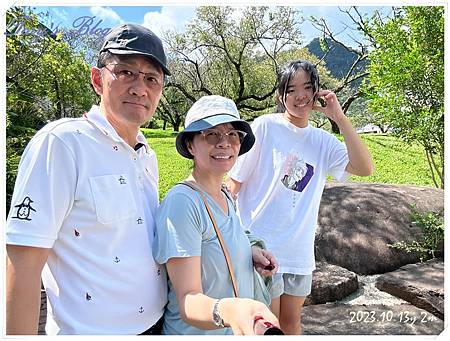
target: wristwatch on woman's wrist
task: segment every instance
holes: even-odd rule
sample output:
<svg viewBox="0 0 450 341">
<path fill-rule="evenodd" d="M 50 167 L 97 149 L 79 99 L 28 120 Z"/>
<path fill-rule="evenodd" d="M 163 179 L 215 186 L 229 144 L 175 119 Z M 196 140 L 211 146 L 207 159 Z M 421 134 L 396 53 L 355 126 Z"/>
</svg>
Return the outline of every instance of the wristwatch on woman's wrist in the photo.
<svg viewBox="0 0 450 341">
<path fill-rule="evenodd" d="M 223 328 L 225 327 L 224 322 L 222 318 L 219 313 L 218 308 L 220 300 L 221 299 L 217 299 L 214 304 L 212 315 L 213 317 L 213 321 L 216 326 Z"/>
</svg>

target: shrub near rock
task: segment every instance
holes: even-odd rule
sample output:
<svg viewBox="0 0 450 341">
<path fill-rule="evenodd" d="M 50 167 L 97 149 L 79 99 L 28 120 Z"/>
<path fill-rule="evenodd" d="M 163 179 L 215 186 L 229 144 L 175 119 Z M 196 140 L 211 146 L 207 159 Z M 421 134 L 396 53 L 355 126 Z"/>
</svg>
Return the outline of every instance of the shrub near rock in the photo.
<svg viewBox="0 0 450 341">
<path fill-rule="evenodd" d="M 443 190 L 429 187 L 364 183 L 352 183 L 328 183 L 325 188 L 321 203 L 315 242 L 315 252 L 316 260 L 338 265 L 356 273 L 366 275 L 379 274 L 395 270 L 404 265 L 420 261 L 417 254 L 394 249 L 388 245 L 402 240 L 407 242 L 420 239 L 422 232 L 419 227 L 411 224 L 411 204 L 415 204 L 419 213 L 432 212 L 443 212 L 444 206 L 443 198 L 444 194 Z"/>
</svg>

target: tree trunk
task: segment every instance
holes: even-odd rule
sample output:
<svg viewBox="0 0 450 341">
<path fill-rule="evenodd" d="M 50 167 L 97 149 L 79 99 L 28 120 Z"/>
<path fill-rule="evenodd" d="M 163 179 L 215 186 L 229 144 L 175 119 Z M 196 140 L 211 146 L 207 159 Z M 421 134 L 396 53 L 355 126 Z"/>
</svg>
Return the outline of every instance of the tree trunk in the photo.
<svg viewBox="0 0 450 341">
<path fill-rule="evenodd" d="M 59 85 L 55 77 L 54 82 L 55 89 L 57 100 L 56 99 L 57 113 L 57 119 L 65 117 L 64 116 L 64 114 L 62 105 L 62 101 L 60 93 Z"/>
<path fill-rule="evenodd" d="M 338 126 L 333 120 L 329 119 L 329 120 L 331 124 L 331 128 L 333 133 L 338 134 L 340 134 L 340 130 Z"/>
</svg>

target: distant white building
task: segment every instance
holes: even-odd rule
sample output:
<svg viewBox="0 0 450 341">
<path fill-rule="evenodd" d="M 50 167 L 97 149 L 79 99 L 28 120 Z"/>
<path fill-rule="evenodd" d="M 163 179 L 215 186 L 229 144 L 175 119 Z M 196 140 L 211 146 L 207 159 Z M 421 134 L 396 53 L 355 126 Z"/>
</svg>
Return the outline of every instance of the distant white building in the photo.
<svg viewBox="0 0 450 341">
<path fill-rule="evenodd" d="M 377 126 L 373 124 L 368 124 L 364 126 L 356 128 L 356 131 L 359 133 L 382 133 L 382 130 Z M 385 131 L 386 129 L 388 133 L 389 132 L 392 130 L 386 127 L 388 126 L 385 126 Z"/>
</svg>

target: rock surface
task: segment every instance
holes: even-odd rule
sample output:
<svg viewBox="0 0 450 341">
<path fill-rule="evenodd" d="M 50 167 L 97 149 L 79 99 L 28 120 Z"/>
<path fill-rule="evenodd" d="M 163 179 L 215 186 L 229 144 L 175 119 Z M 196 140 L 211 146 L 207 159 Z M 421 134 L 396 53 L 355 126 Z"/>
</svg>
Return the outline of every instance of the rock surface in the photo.
<svg viewBox="0 0 450 341">
<path fill-rule="evenodd" d="M 416 204 L 418 211 L 422 213 L 430 211 L 443 212 L 444 205 L 443 201 L 444 195 L 442 190 L 434 188 L 414 186 L 358 183 L 327 183 L 323 194 L 319 213 L 318 226 L 316 234 L 315 247 L 316 260 L 338 265 L 356 273 L 365 275 L 380 274 L 395 270 L 404 265 L 419 262 L 418 256 L 394 249 L 387 245 L 399 241 L 410 241 L 420 239 L 421 231 L 419 227 L 411 225 L 411 204 Z"/>
<path fill-rule="evenodd" d="M 351 305 L 336 303 L 331 303 L 327 304 L 313 305 L 304 307 L 302 313 L 302 326 L 304 335 L 437 335 L 441 333 L 444 328 L 444 322 L 432 314 L 426 311 L 409 304 L 405 304 L 392 306 L 376 305 Z"/>
<path fill-rule="evenodd" d="M 319 304 L 337 301 L 357 291 L 358 287 L 358 279 L 356 274 L 343 268 L 323 262 L 316 262 L 316 269 L 313 273 L 313 276 L 311 293 L 307 298 L 304 305 Z"/>
<path fill-rule="evenodd" d="M 38 335 L 45 335 L 45 328 L 47 309 L 46 299 L 46 295 L 45 290 L 42 290 L 41 288 L 41 295 L 40 312 L 38 330 Z"/>
<path fill-rule="evenodd" d="M 406 265 L 395 271 L 381 275 L 377 280 L 376 287 L 381 290 L 385 291 L 433 314 L 442 319 L 444 318 L 444 262 L 438 259 L 434 259 L 423 263 L 412 264 Z"/>
</svg>

